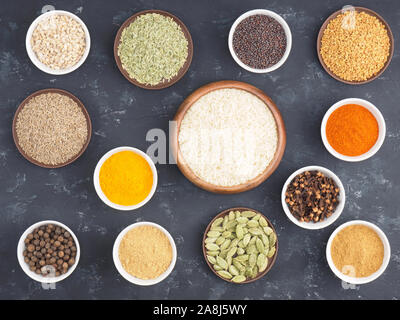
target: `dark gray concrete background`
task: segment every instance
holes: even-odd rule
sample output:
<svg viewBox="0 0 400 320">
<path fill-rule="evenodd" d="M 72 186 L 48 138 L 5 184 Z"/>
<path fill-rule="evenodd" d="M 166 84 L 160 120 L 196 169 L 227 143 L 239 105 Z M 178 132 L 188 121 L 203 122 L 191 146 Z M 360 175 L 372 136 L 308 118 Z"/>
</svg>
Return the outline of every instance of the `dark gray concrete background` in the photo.
<svg viewBox="0 0 400 320">
<path fill-rule="evenodd" d="M 399 204 L 400 188 L 399 158 L 400 152 L 400 60 L 398 47 L 400 31 L 400 1 L 353 1 L 352 5 L 361 5 L 376 11 L 386 19 L 393 31 L 396 45 L 393 59 L 389 67 L 380 78 L 366 85 L 354 86 L 343 84 L 333 79 L 322 69 L 316 54 L 316 37 L 323 20 L 349 2 L 345 1 L 245 0 L 157 1 L 143 0 L 87 1 L 79 0 L 61 1 L 2 1 L 0 14 L 0 299 L 321 299 L 400 299 L 400 208 Z M 198 189 L 183 176 L 175 165 L 158 165 L 159 183 L 156 194 L 148 204 L 136 211 L 126 213 L 113 210 L 102 203 L 95 193 L 91 177 L 98 159 L 111 148 L 127 145 L 146 150 L 150 143 L 145 140 L 146 132 L 153 128 L 168 129 L 168 123 L 185 97 L 205 83 L 226 79 L 245 81 L 263 90 L 275 101 L 283 116 L 287 129 L 287 148 L 280 166 L 268 180 L 254 190 L 236 195 L 217 195 Z M 191 32 L 194 43 L 193 61 L 187 74 L 175 86 L 159 91 L 147 91 L 131 85 L 120 73 L 113 58 L 113 41 L 119 26 L 135 12 L 150 8 L 167 10 L 181 18 Z M 64 168 L 49 170 L 32 165 L 19 154 L 12 140 L 11 125 L 14 112 L 21 101 L 32 92 L 49 87 L 66 89 L 82 100 L 91 116 L 93 125 L 93 136 L 87 151 L 74 163 Z M 201 238 L 206 225 L 219 211 L 234 206 L 247 206 L 262 211 L 273 223 L 278 233 L 280 248 L 276 264 L 263 279 L 247 285 L 233 285 L 218 279 L 208 268 L 201 253 Z M 46 4 L 75 13 L 85 22 L 90 32 L 92 42 L 90 54 L 83 66 L 69 75 L 54 76 L 43 73 L 30 62 L 25 49 L 26 30 Z M 390 264 L 384 274 L 372 283 L 345 290 L 329 269 L 325 256 L 326 243 L 332 231 L 341 224 L 352 219 L 363 219 L 377 224 L 388 236 L 392 249 Z M 334 102 L 350 96 L 369 100 L 381 109 L 387 124 L 386 139 L 380 151 L 372 158 L 360 163 L 347 163 L 336 159 L 325 150 L 320 137 L 320 123 L 325 112 Z M 119 275 L 112 261 L 112 247 L 117 234 L 129 224 L 143 220 L 156 222 L 167 228 L 177 242 L 178 258 L 174 272 L 162 283 L 149 287 L 141 287 L 130 284 Z M 320 231 L 303 230 L 289 221 L 281 208 L 280 196 L 283 183 L 294 170 L 312 164 L 325 166 L 335 172 L 342 180 L 347 192 L 347 199 L 343 215 L 332 225 Z M 276 71 L 263 75 L 250 73 L 240 68 L 231 57 L 226 43 L 231 23 L 242 13 L 255 8 L 270 9 L 282 15 L 290 26 L 293 36 L 293 47 L 287 62 Z M 78 267 L 70 277 L 57 285 L 56 290 L 43 290 L 40 284 L 27 277 L 19 267 L 16 257 L 17 240 L 30 224 L 46 219 L 53 219 L 65 223 L 77 234 L 81 247 L 81 257 Z"/>
</svg>

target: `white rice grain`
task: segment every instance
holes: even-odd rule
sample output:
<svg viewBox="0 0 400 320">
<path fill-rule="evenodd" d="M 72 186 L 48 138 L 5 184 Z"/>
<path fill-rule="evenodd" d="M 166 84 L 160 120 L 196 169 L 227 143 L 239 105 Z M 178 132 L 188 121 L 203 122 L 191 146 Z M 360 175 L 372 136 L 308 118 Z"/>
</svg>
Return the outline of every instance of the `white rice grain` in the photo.
<svg viewBox="0 0 400 320">
<path fill-rule="evenodd" d="M 256 96 L 244 90 L 236 89 L 219 89 L 206 94 L 196 101 L 186 113 L 182 121 L 178 137 L 180 149 L 185 162 L 198 177 L 209 183 L 220 186 L 235 186 L 249 181 L 261 174 L 270 163 L 274 156 L 277 148 L 278 138 L 276 122 L 271 112 L 265 103 Z"/>
</svg>

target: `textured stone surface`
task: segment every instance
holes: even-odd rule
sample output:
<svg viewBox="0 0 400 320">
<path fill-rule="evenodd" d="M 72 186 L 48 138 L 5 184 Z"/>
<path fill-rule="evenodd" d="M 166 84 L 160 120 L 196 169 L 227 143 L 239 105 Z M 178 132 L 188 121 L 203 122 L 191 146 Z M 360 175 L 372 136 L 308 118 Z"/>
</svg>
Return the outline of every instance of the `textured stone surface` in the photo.
<svg viewBox="0 0 400 320">
<path fill-rule="evenodd" d="M 334 11 L 345 5 L 347 1 L 275 1 L 269 2 L 252 0 L 182 1 L 84 1 L 23 1 L 12 1 L 2 4 L 0 11 L 0 253 L 0 298 L 23 299 L 104 299 L 181 299 L 186 298 L 217 299 L 381 299 L 395 299 L 400 297 L 400 211 L 399 207 L 400 181 L 399 165 L 400 145 L 400 115 L 399 110 L 400 60 L 397 46 L 391 65 L 379 79 L 362 86 L 345 85 L 328 76 L 317 61 L 315 41 L 321 24 Z M 159 183 L 155 196 L 145 207 L 130 213 L 118 212 L 104 205 L 96 195 L 92 182 L 92 175 L 98 159 L 111 148 L 128 144 L 144 150 L 151 144 L 145 140 L 147 130 L 154 128 L 168 129 L 168 123 L 185 97 L 200 86 L 213 81 L 225 79 L 244 81 L 263 89 L 276 103 L 284 116 L 288 135 L 286 152 L 280 166 L 268 180 L 256 189 L 239 195 L 215 195 L 199 189 L 186 180 L 175 165 L 158 165 Z M 119 72 L 114 61 L 112 48 L 115 35 L 122 22 L 135 12 L 149 8 L 165 9 L 179 16 L 188 27 L 192 35 L 195 48 L 193 62 L 186 76 L 176 85 L 160 91 L 146 91 L 130 84 Z M 16 107 L 30 93 L 50 86 L 69 90 L 83 101 L 93 120 L 93 137 L 88 149 L 79 160 L 67 167 L 54 170 L 39 168 L 26 161 L 18 152 L 12 140 L 11 123 Z M 201 246 L 202 233 L 210 220 L 221 210 L 233 206 L 247 206 L 264 212 L 277 228 L 280 248 L 276 264 L 267 276 L 254 283 L 240 286 L 226 283 L 212 274 L 202 257 Z M 47 75 L 39 70 L 30 62 L 25 49 L 25 35 L 30 24 L 40 13 L 45 4 L 73 12 L 83 19 L 91 32 L 92 44 L 90 55 L 84 65 L 73 73 L 62 76 Z M 386 232 L 392 247 L 392 256 L 386 272 L 377 281 L 346 291 L 328 268 L 324 249 L 329 236 L 338 225 L 353 219 L 363 219 L 375 223 Z M 346 163 L 333 158 L 324 148 L 320 136 L 320 123 L 327 108 L 337 101 L 348 97 L 357 97 L 369 100 L 379 107 L 387 122 L 387 135 L 383 148 L 372 158 L 360 163 Z M 176 240 L 179 255 L 175 270 L 163 283 L 150 287 L 136 287 L 123 279 L 114 268 L 111 252 L 114 240 L 120 231 L 129 224 L 144 220 L 156 222 L 167 228 Z M 282 15 L 291 27 L 293 38 L 292 52 L 283 67 L 269 74 L 259 75 L 243 71 L 231 58 L 227 45 L 229 27 L 242 12 L 255 8 L 271 9 Z M 280 195 L 283 183 L 294 170 L 312 164 L 325 166 L 337 173 L 346 187 L 347 201 L 343 214 L 334 224 L 324 230 L 312 231 L 300 229 L 288 220 L 281 208 Z M 56 290 L 44 290 L 21 271 L 16 258 L 17 241 L 24 230 L 33 223 L 45 219 L 53 219 L 67 224 L 78 236 L 81 247 L 81 260 L 75 272 L 66 280 L 58 284 Z M 400 3 L 386 0 L 377 5 L 376 1 L 353 1 L 353 5 L 359 4 L 377 11 L 389 22 L 397 42 L 400 29 Z"/>
</svg>

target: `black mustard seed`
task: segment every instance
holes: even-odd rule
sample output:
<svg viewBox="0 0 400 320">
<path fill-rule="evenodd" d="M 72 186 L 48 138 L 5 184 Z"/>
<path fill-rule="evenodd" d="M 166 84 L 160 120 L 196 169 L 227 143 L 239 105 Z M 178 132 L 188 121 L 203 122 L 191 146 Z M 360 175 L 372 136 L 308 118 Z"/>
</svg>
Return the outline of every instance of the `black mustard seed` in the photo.
<svg viewBox="0 0 400 320">
<path fill-rule="evenodd" d="M 280 23 L 273 18 L 265 15 L 253 15 L 240 22 L 236 28 L 233 35 L 233 49 L 240 60 L 245 64 L 252 68 L 259 69 L 269 68 L 279 62 L 285 53 L 287 43 L 285 31 Z"/>
</svg>

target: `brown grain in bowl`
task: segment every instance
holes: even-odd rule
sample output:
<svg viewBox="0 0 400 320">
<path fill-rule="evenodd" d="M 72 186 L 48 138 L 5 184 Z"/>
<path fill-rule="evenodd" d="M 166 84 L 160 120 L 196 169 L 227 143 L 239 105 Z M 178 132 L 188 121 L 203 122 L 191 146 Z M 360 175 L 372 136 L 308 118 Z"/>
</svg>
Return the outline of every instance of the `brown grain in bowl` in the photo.
<svg viewBox="0 0 400 320">
<path fill-rule="evenodd" d="M 262 214 L 256 210 L 244 207 L 237 207 L 225 210 L 220 213 L 210 222 L 205 231 L 202 245 L 204 258 L 209 267 L 217 276 L 226 281 L 233 283 L 249 283 L 259 279 L 269 272 L 276 260 L 278 249 L 278 241 L 275 230 L 271 222 Z M 239 279 L 240 281 L 235 281 L 234 275 L 228 276 L 222 271 L 234 272 L 230 267 L 232 265 L 238 268 L 236 259 L 238 250 L 232 257 L 232 262 L 226 257 L 222 257 L 229 265 L 221 268 L 220 266 L 216 269 L 215 264 L 211 257 L 217 257 L 209 250 L 214 248 L 210 248 L 209 244 L 217 244 L 222 247 L 217 252 L 222 253 L 224 245 L 220 238 L 225 231 L 230 229 L 230 223 L 236 220 L 232 219 L 232 213 L 237 220 L 237 211 L 244 217 L 245 213 L 253 213 L 253 216 L 248 217 L 248 221 L 259 221 L 263 220 L 263 224 L 268 227 L 262 227 L 264 236 L 268 234 L 270 236 L 275 235 L 273 239 L 267 238 L 273 240 L 268 245 L 269 248 L 275 247 L 270 252 L 266 253 L 268 256 L 267 264 L 262 272 L 257 272 L 256 274 L 248 275 L 246 273 L 246 279 Z M 210 236 L 210 231 L 216 231 L 222 233 L 217 239 L 208 239 Z M 267 247 L 265 241 L 259 234 L 256 238 L 264 243 L 266 249 Z M 232 242 L 228 244 L 228 253 L 232 248 Z M 250 225 L 245 225 L 249 228 L 253 228 Z M 249 251 L 249 254 L 254 253 L 253 251 Z M 249 244 L 254 240 L 249 240 Z M 256 268 L 258 265 L 258 260 L 256 263 Z M 239 251 L 240 244 L 237 247 Z M 223 230 L 219 230 L 220 226 Z M 260 250 L 257 255 L 262 252 Z"/>
<path fill-rule="evenodd" d="M 23 156 L 33 163 L 43 167 L 52 168 L 60 167 L 72 162 L 80 156 L 86 148 L 90 140 L 91 132 L 91 124 L 89 116 L 82 103 L 75 97 L 71 94 L 63 90 L 55 89 L 45 89 L 34 93 L 24 100 L 19 107 L 14 117 L 13 126 L 13 136 L 17 147 Z"/>
</svg>

